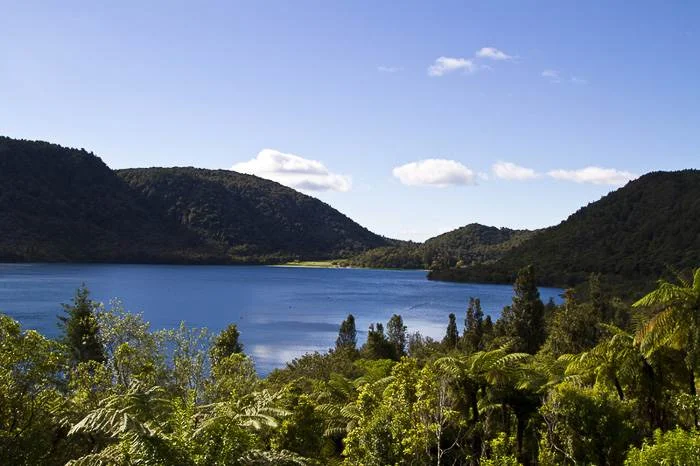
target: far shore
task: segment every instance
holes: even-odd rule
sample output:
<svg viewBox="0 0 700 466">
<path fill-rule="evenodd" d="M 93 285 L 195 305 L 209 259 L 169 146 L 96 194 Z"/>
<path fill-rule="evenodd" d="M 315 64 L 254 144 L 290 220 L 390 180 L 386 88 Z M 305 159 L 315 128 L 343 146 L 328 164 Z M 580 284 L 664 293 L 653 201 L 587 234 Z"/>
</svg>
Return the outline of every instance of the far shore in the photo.
<svg viewBox="0 0 700 466">
<path fill-rule="evenodd" d="M 395 268 L 373 267 L 360 267 L 343 265 L 339 265 L 337 260 L 327 260 L 325 261 L 294 261 L 278 264 L 271 265 L 269 266 L 276 267 L 305 268 L 325 268 L 367 270 L 421 270 L 427 273 L 428 269 L 409 269 Z"/>
<path fill-rule="evenodd" d="M 341 266 L 336 263 L 332 260 L 325 261 L 293 261 L 280 264 L 272 265 L 278 267 L 293 267 L 316 268 L 350 268 L 352 267 Z"/>
</svg>

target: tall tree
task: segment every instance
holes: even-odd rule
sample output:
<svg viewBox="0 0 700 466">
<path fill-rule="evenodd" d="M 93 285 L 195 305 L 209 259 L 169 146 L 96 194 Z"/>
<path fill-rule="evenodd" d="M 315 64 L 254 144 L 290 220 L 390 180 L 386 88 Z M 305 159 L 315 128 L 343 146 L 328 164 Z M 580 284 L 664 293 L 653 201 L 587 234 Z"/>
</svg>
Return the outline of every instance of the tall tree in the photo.
<svg viewBox="0 0 700 466">
<path fill-rule="evenodd" d="M 484 326 L 483 320 L 484 316 L 481 308 L 480 299 L 476 298 L 470 297 L 465 320 L 465 324 L 462 339 L 462 347 L 468 352 L 474 352 L 484 350 L 483 344 Z"/>
<path fill-rule="evenodd" d="M 356 349 L 357 341 L 357 334 L 356 330 L 355 319 L 353 315 L 349 314 L 345 320 L 341 323 L 338 336 L 336 342 L 336 348 L 339 349 L 343 348 Z"/>
<path fill-rule="evenodd" d="M 454 314 L 450 312 L 449 316 L 449 320 L 445 336 L 443 340 L 443 344 L 448 350 L 455 349 L 459 340 L 459 336 L 456 322 L 456 318 Z"/>
<path fill-rule="evenodd" d="M 494 325 L 492 319 L 490 315 L 486 315 L 483 325 L 483 333 L 482 342 L 485 350 L 487 348 L 489 343 L 493 340 L 495 331 L 494 330 Z"/>
<path fill-rule="evenodd" d="M 599 331 L 600 315 L 594 308 L 592 303 L 577 303 L 574 294 L 574 290 L 569 289 L 564 292 L 565 301 L 563 305 L 555 308 L 549 320 L 548 335 L 544 345 L 545 350 L 557 357 L 567 353 L 579 353 L 595 346 L 599 338 Z"/>
<path fill-rule="evenodd" d="M 63 340 L 70 350 L 72 359 L 76 363 L 91 361 L 104 362 L 105 358 L 103 348 L 98 338 L 98 325 L 95 315 L 100 305 L 89 298 L 89 291 L 84 284 L 75 293 L 72 305 L 66 304 L 61 305 L 66 315 L 59 317 L 59 326 L 63 332 Z"/>
<path fill-rule="evenodd" d="M 395 359 L 395 354 L 393 345 L 388 341 L 384 332 L 383 324 L 379 323 L 370 324 L 366 343 L 363 348 L 366 357 L 370 359 Z"/>
<path fill-rule="evenodd" d="M 243 345 L 239 342 L 240 334 L 236 324 L 230 324 L 218 335 L 215 338 L 210 352 L 213 364 L 216 364 L 222 360 L 234 354 L 241 353 L 243 352 Z"/>
<path fill-rule="evenodd" d="M 388 322 L 387 327 L 387 335 L 389 343 L 393 346 L 395 353 L 396 359 L 399 359 L 406 354 L 406 350 L 407 338 L 406 334 L 407 328 L 404 324 L 402 317 L 394 313 Z"/>
<path fill-rule="evenodd" d="M 612 317 L 609 313 L 609 309 L 603 295 L 600 282 L 600 274 L 590 273 L 588 284 L 589 292 L 589 297 L 592 308 L 602 322 L 610 323 Z"/>
<path fill-rule="evenodd" d="M 546 334 L 544 315 L 544 305 L 541 299 L 536 284 L 534 268 L 530 265 L 519 271 L 514 286 L 515 295 L 509 308 L 504 310 L 503 318 L 506 335 L 515 340 L 514 350 L 531 354 L 536 353 L 545 340 Z"/>
</svg>

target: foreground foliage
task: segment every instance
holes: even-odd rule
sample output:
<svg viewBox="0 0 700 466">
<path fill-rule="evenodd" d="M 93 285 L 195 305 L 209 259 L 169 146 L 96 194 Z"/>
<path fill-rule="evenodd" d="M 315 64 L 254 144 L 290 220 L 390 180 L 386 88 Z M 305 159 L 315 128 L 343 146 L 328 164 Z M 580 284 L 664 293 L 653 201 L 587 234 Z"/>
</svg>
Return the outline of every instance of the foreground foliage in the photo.
<svg viewBox="0 0 700 466">
<path fill-rule="evenodd" d="M 631 306 L 604 295 L 595 276 L 590 278 L 590 294 L 585 300 L 568 291 L 562 305 L 540 302 L 533 268 L 524 268 L 516 281 L 513 302 L 494 324 L 483 312 L 478 298 L 470 299 L 461 330 L 454 315 L 447 317 L 445 337 L 440 341 L 408 332 L 400 315 L 370 326 L 366 342 L 360 347 L 352 314 L 341 324 L 335 347 L 324 354 L 307 354 L 261 380 L 245 351 L 235 324 L 216 334 L 183 326 L 167 331 L 153 331 L 140 315 L 125 312 L 117 301 L 106 307 L 90 300 L 87 289 L 80 289 L 60 320 L 64 336 L 54 341 L 31 330 L 25 331 L 13 319 L 0 314 L 0 464 L 25 465 L 363 465 L 643 465 L 700 463 L 698 372 L 698 316 L 700 312 L 700 268 L 692 277 L 659 283 L 658 288 Z"/>
</svg>

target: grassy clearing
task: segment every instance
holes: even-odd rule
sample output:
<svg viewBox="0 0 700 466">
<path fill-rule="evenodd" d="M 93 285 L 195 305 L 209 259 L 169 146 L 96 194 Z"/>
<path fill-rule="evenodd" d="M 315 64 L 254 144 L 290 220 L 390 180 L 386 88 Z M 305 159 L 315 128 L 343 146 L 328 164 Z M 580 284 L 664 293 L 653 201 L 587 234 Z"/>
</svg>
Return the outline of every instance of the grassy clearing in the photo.
<svg viewBox="0 0 700 466">
<path fill-rule="evenodd" d="M 324 261 L 293 261 L 282 264 L 280 264 L 281 266 L 296 267 L 301 267 L 324 268 L 334 268 L 338 267 L 335 260 L 326 260 Z"/>
</svg>

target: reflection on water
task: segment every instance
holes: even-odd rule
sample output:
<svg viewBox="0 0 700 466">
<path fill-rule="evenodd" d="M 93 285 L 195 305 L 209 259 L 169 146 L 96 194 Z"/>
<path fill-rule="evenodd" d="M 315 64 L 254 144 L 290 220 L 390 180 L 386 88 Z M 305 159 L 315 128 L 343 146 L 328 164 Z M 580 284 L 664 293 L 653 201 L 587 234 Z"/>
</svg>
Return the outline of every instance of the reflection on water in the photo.
<svg viewBox="0 0 700 466">
<path fill-rule="evenodd" d="M 291 267 L 115 265 L 67 264 L 0 264 L 0 311 L 9 314 L 28 328 L 34 328 L 48 335 L 57 335 L 56 316 L 61 313 L 60 303 L 69 302 L 76 288 L 85 283 L 96 300 L 106 302 L 115 297 L 120 298 L 128 310 L 143 313 L 154 329 L 176 327 L 182 319 L 189 325 L 219 331 L 230 323 L 237 323 L 247 353 L 253 356 L 260 372 L 265 373 L 309 351 L 324 351 L 334 344 L 340 322 L 350 313 L 355 314 L 360 342 L 365 338 L 367 328 L 371 322 L 386 322 L 393 313 L 401 314 L 410 332 L 418 331 L 434 338 L 443 338 L 449 313 L 455 313 L 461 328 L 469 296 L 480 298 L 484 312 L 495 320 L 512 298 L 512 287 L 503 285 L 463 284 L 432 282 L 425 279 L 425 272 L 351 269 L 318 269 Z M 541 288 L 543 301 L 553 297 L 559 302 L 560 289 Z"/>
</svg>

